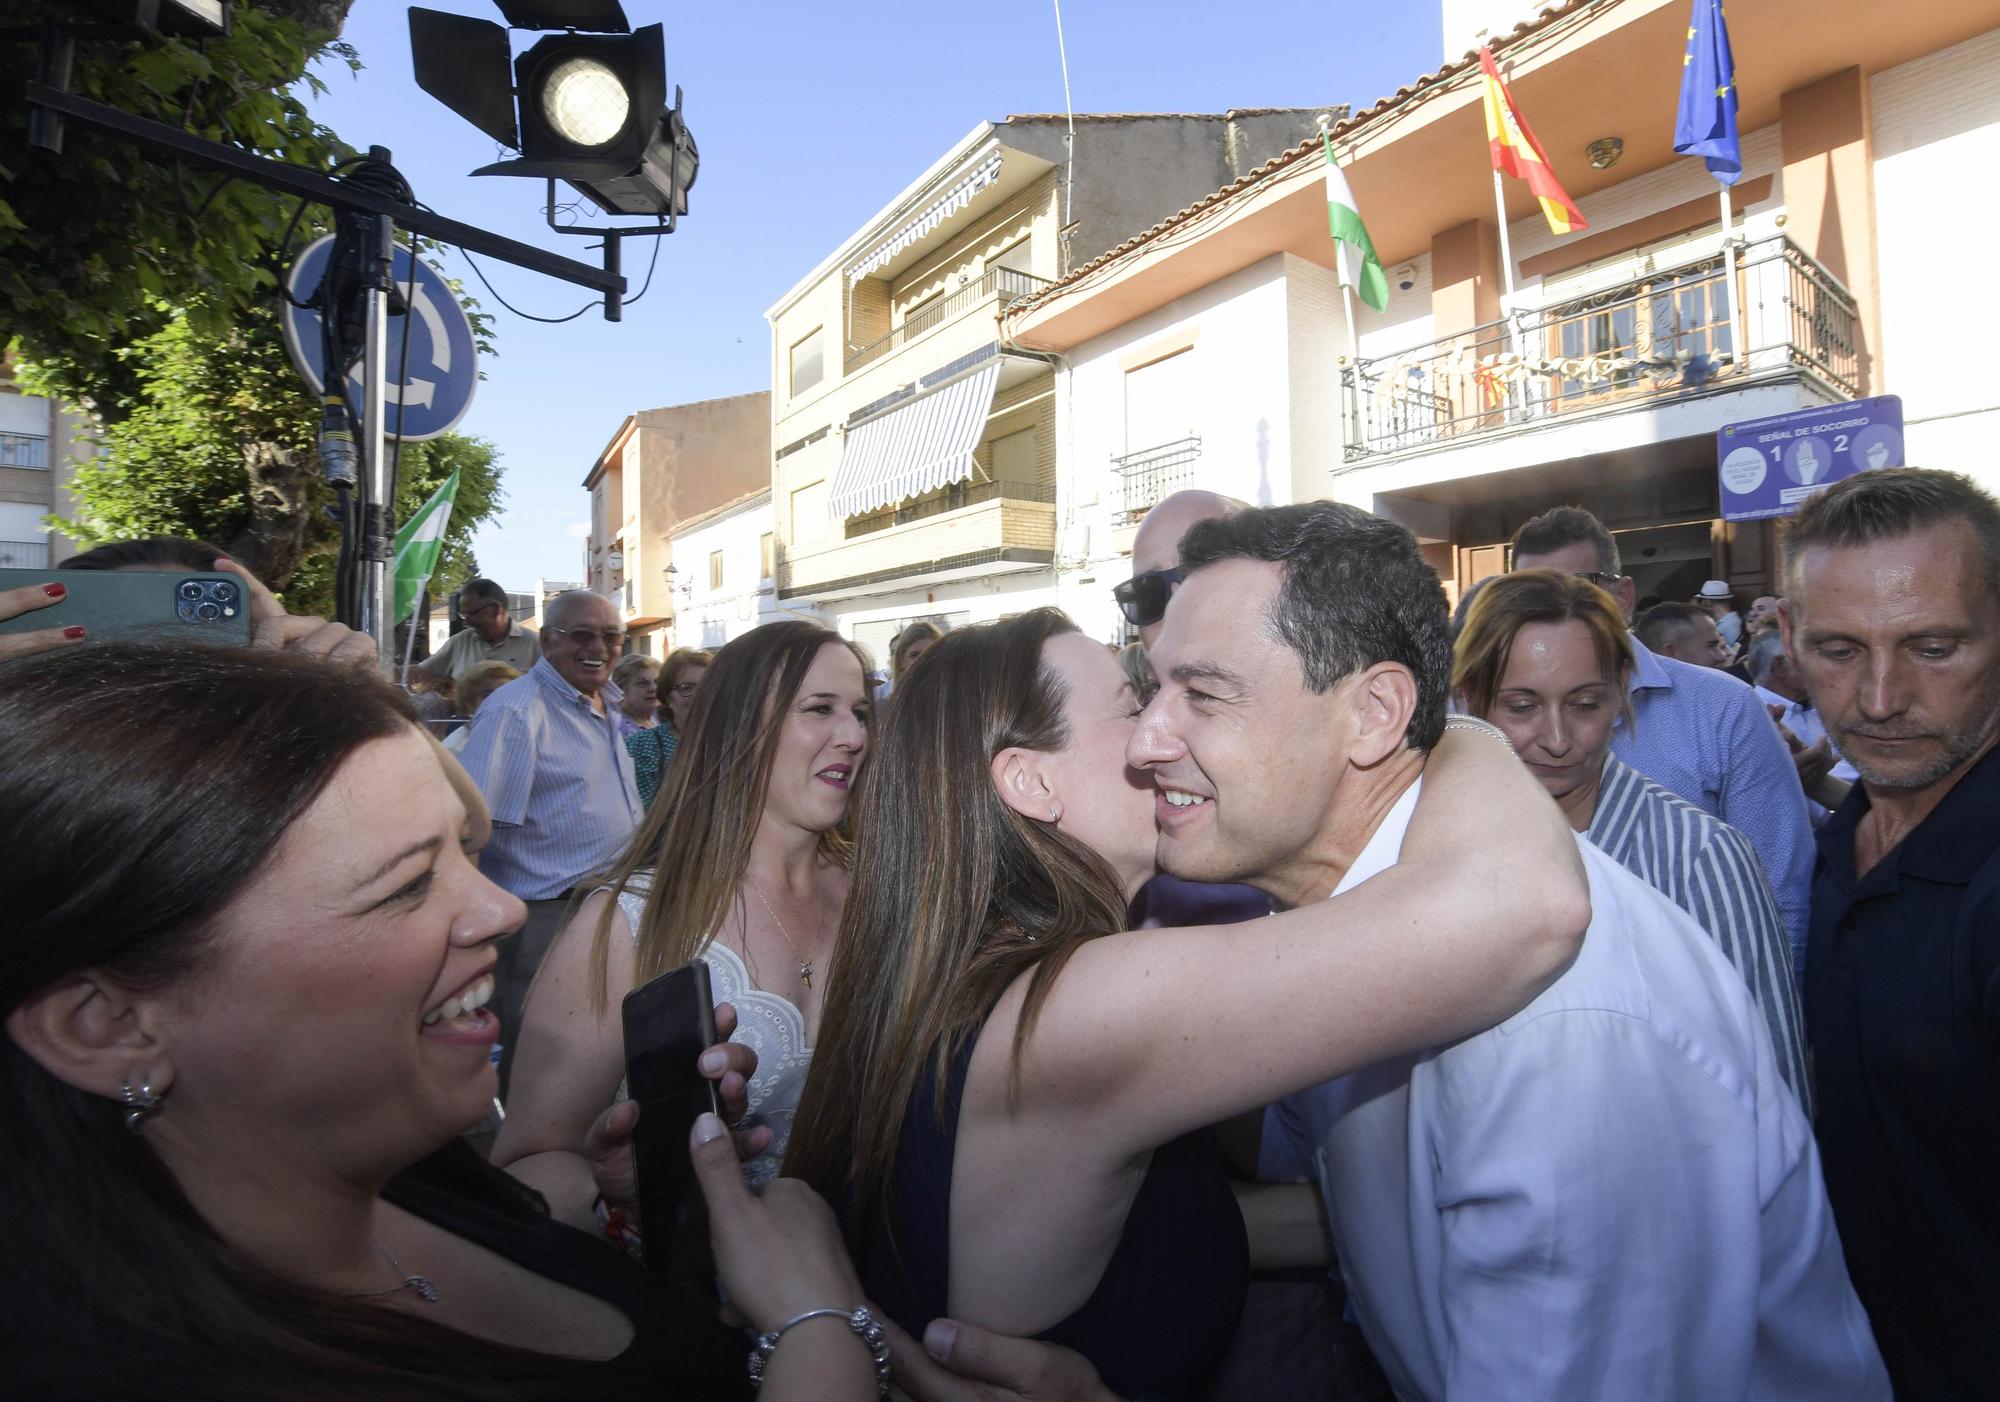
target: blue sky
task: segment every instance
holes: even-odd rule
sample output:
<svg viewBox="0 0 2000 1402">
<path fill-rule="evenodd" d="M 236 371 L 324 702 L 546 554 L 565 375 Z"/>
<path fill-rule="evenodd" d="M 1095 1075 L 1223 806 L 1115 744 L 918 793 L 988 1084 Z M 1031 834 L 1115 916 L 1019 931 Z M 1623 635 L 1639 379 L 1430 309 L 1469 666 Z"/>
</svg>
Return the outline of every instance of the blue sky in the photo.
<svg viewBox="0 0 2000 1402">
<path fill-rule="evenodd" d="M 1019 112 L 1063 110 L 1063 94 L 1051 0 L 999 0 L 998 4 L 924 3 L 663 5 L 659 0 L 623 0 L 633 24 L 665 23 L 669 84 L 680 84 L 703 161 L 688 217 L 662 242 L 651 291 L 615 326 L 593 311 L 561 326 L 536 325 L 495 304 L 453 251 L 444 261 L 496 317 L 496 354 L 461 429 L 495 442 L 505 464 L 506 514 L 476 537 L 481 567 L 511 589 L 529 590 L 535 577 L 578 579 L 587 499 L 579 484 L 604 443 L 629 411 L 769 388 L 767 306 L 978 122 Z M 1236 107 L 1369 104 L 1440 63 L 1440 10 L 1423 0 L 1387 5 L 1294 0 L 1071 0 L 1062 10 L 1076 111 L 1220 111 Z M 555 236 L 542 225 L 540 182 L 465 174 L 496 158 L 495 145 L 414 85 L 404 5 L 358 0 L 344 32 L 367 66 L 356 76 L 330 64 L 320 70 L 331 91 L 315 109 L 352 146 L 387 145 L 420 198 L 444 214 L 576 257 L 596 258 L 588 240 Z M 512 305 L 535 315 L 564 315 L 591 298 L 586 290 L 482 259 L 487 276 Z M 636 292 L 651 248 L 640 240 L 626 244 L 626 271 Z M 497 20 L 491 4 L 434 0 L 430 7 Z"/>
</svg>

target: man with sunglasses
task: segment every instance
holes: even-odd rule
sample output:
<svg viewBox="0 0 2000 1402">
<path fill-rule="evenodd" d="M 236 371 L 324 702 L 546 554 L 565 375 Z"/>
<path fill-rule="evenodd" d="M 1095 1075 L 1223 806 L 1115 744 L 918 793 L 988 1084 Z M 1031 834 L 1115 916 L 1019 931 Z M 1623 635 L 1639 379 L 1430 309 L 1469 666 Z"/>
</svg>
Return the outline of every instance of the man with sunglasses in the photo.
<svg viewBox="0 0 2000 1402">
<path fill-rule="evenodd" d="M 1630 718 L 1617 721 L 1610 744 L 1617 759 L 1742 833 L 1755 850 L 1784 919 L 1794 959 L 1794 977 L 1803 969 L 1815 851 L 1805 798 L 1786 747 L 1754 689 L 1714 667 L 1696 666 L 1656 655 L 1635 635 Z M 1592 513 L 1569 505 L 1550 510 L 1524 524 L 1512 539 L 1512 569 L 1553 568 L 1588 579 L 1613 596 L 1630 625 L 1637 588 L 1623 573 L 1616 541 Z"/>
<path fill-rule="evenodd" d="M 545 609 L 539 656 L 525 675 L 497 689 L 478 709 L 459 757 L 491 809 L 493 834 L 479 861 L 484 874 L 527 904 L 527 917 L 519 935 L 500 941 L 497 975 L 503 1044 L 501 1071 L 503 1096 L 529 984 L 560 925 L 576 882 L 609 866 L 643 818 L 631 757 L 618 731 L 619 690 L 609 679 L 626 637 L 619 611 L 608 598 L 580 588 L 558 595 Z"/>
<path fill-rule="evenodd" d="M 450 637 L 438 651 L 417 664 L 416 670 L 455 682 L 476 666 L 491 661 L 505 662 L 519 672 L 528 673 L 542 654 L 539 639 L 512 618 L 505 589 L 490 579 L 476 578 L 467 582 L 459 592 L 459 616 L 468 626 Z"/>
</svg>

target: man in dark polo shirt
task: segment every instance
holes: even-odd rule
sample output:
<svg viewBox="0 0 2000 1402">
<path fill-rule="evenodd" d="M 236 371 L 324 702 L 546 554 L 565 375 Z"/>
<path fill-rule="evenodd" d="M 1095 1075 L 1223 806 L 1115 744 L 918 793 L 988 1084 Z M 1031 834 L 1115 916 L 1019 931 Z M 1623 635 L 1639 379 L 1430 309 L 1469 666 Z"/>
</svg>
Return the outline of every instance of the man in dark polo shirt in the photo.
<svg viewBox="0 0 2000 1402">
<path fill-rule="evenodd" d="M 1820 831 L 1805 979 L 1805 1012 L 1816 1061 L 1819 1137 L 1825 1178 L 1855 1288 L 1868 1311 L 1899 1400 L 2000 1396 L 2000 754 L 2000 504 L 1960 474 L 1914 469 L 1865 471 L 1808 500 L 1787 528 L 1782 637 L 1836 745 L 1862 779 Z"/>
</svg>

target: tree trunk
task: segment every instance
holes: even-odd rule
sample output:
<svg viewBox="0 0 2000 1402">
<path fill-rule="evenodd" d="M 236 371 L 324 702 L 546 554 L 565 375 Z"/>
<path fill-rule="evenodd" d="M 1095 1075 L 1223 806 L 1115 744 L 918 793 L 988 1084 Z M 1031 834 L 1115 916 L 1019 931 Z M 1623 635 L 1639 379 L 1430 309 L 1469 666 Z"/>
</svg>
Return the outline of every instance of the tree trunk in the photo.
<svg viewBox="0 0 2000 1402">
<path fill-rule="evenodd" d="M 295 452 L 268 441 L 243 445 L 243 453 L 251 520 L 226 546 L 230 554 L 276 591 L 285 589 L 304 554 L 310 525 L 310 493 L 315 476 L 313 455 Z"/>
</svg>

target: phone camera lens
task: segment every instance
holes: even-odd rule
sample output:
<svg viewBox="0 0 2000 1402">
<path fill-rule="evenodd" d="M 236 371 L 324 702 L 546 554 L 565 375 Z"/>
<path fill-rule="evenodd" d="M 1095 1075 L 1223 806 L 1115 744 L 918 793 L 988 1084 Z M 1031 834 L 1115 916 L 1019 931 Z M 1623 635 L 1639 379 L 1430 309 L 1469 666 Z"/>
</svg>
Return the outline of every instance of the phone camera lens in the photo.
<svg viewBox="0 0 2000 1402">
<path fill-rule="evenodd" d="M 201 582 L 189 580 L 182 583 L 179 587 L 179 596 L 184 600 L 193 601 L 202 597 L 204 591 Z"/>
<path fill-rule="evenodd" d="M 211 601 L 204 601 L 196 607 L 196 614 L 202 621 L 213 621 L 218 619 L 223 615 L 220 606 Z"/>
<path fill-rule="evenodd" d="M 209 589 L 210 596 L 224 603 L 233 603 L 239 596 L 238 588 L 233 582 L 224 580 L 213 581 Z"/>
</svg>

